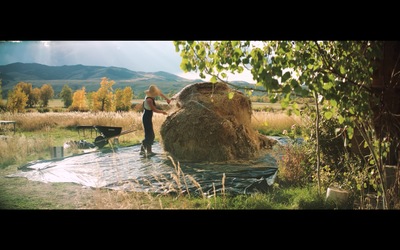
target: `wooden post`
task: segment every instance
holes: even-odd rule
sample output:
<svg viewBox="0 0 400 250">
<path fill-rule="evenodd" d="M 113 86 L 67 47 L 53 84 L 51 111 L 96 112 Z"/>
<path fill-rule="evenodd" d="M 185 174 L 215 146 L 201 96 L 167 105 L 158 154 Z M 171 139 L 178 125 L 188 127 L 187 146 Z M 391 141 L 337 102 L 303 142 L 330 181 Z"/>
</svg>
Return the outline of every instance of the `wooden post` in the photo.
<svg viewBox="0 0 400 250">
<path fill-rule="evenodd" d="M 56 146 L 51 148 L 51 158 L 54 159 L 59 159 L 64 157 L 64 150 L 63 146 Z"/>
</svg>

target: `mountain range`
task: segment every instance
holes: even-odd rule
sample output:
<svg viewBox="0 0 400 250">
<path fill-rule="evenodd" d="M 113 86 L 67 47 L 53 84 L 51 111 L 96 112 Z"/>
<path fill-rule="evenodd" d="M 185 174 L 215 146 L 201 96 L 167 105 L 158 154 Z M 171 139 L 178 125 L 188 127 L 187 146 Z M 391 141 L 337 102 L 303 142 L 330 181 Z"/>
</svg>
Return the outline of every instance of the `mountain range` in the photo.
<svg viewBox="0 0 400 250">
<path fill-rule="evenodd" d="M 132 87 L 135 97 L 140 98 L 144 97 L 144 92 L 150 84 L 155 84 L 162 89 L 164 93 L 174 94 L 178 92 L 187 85 L 198 82 L 203 82 L 202 79 L 195 80 L 187 79 L 163 71 L 153 72 L 132 71 L 125 68 L 117 67 L 87 66 L 79 64 L 77 65 L 51 66 L 35 63 L 20 63 L 18 62 L 6 65 L 0 65 L 0 74 L 2 94 L 3 98 L 7 98 L 8 91 L 13 89 L 14 86 L 20 82 L 31 83 L 33 88 L 39 88 L 44 84 L 49 84 L 52 86 L 56 96 L 62 89 L 64 85 L 68 85 L 74 92 L 84 86 L 87 92 L 96 91 L 99 89 L 101 80 L 104 77 L 114 81 L 113 89 L 122 89 L 128 86 Z M 246 82 L 241 81 L 231 82 L 238 85 L 251 87 L 253 85 Z"/>
</svg>

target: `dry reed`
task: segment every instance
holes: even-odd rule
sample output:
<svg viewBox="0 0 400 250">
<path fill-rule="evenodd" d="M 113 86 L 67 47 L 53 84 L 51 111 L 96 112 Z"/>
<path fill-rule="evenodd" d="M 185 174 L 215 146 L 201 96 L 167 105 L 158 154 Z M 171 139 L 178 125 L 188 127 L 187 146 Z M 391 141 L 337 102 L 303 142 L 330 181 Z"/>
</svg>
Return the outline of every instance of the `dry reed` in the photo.
<svg viewBox="0 0 400 250">
<path fill-rule="evenodd" d="M 293 115 L 290 116 L 282 112 L 272 112 L 274 113 L 263 111 L 259 111 L 257 112 L 253 112 L 251 125 L 255 130 L 262 131 L 276 131 L 281 133 L 285 130 L 289 130 L 294 125 L 301 125 L 302 123 L 301 117 Z"/>
</svg>

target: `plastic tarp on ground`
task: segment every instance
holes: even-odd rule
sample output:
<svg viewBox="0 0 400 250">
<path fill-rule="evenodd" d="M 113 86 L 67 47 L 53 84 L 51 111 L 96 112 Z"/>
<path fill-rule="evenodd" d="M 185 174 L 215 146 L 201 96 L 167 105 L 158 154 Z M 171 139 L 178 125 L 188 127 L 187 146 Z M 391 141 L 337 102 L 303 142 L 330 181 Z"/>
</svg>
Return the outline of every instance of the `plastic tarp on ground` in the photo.
<svg viewBox="0 0 400 250">
<path fill-rule="evenodd" d="M 276 160 L 271 154 L 267 154 L 263 157 L 255 161 L 237 164 L 203 164 L 189 163 L 181 164 L 174 162 L 162 152 L 160 145 L 156 143 L 153 148 L 157 155 L 147 158 L 139 155 L 140 145 L 125 147 L 108 147 L 90 152 L 53 160 L 36 161 L 20 167 L 17 173 L 7 176 L 11 177 L 24 177 L 30 180 L 44 182 L 65 182 L 74 183 L 93 188 L 107 188 L 116 190 L 152 192 L 157 193 L 182 192 L 198 193 L 210 195 L 223 192 L 237 194 L 247 194 L 255 192 L 265 192 L 274 182 L 277 172 L 277 165 Z"/>
</svg>

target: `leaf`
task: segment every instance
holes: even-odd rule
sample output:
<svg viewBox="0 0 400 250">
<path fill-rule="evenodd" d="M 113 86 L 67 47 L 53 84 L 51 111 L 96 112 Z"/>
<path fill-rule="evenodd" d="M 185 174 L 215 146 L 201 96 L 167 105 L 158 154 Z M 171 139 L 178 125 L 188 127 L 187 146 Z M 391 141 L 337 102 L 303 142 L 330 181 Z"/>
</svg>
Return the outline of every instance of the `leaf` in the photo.
<svg viewBox="0 0 400 250">
<path fill-rule="evenodd" d="M 291 76 L 290 72 L 286 72 L 283 76 L 282 75 L 281 82 L 286 82 Z"/>
<path fill-rule="evenodd" d="M 288 107 L 289 103 L 289 101 L 285 99 L 284 98 L 281 102 L 281 105 L 282 109 L 286 109 Z"/>
<path fill-rule="evenodd" d="M 344 124 L 342 123 L 346 120 L 345 119 L 343 116 L 339 115 L 338 118 L 339 124 Z"/>
<path fill-rule="evenodd" d="M 232 99 L 233 98 L 235 93 L 233 92 L 229 92 L 228 95 L 228 99 Z"/>
<path fill-rule="evenodd" d="M 322 89 L 328 90 L 332 88 L 333 87 L 333 83 L 331 82 L 325 82 L 322 87 L 324 88 Z"/>
<path fill-rule="evenodd" d="M 281 105 L 282 109 L 286 109 L 289 105 L 290 101 L 290 95 L 289 93 L 285 95 L 285 96 L 281 101 Z"/>
<path fill-rule="evenodd" d="M 183 59 L 180 65 L 180 67 L 184 72 L 188 72 L 189 71 L 187 65 L 189 64 L 188 60 L 184 59 Z"/>
<path fill-rule="evenodd" d="M 347 128 L 347 132 L 349 139 L 352 139 L 354 134 L 354 130 L 353 127 L 348 126 Z"/>
<path fill-rule="evenodd" d="M 343 65 L 341 65 L 339 69 L 341 74 L 343 75 L 347 72 L 346 71 Z"/>
<path fill-rule="evenodd" d="M 295 102 L 292 104 L 293 111 L 295 114 L 299 116 L 300 114 L 300 112 L 298 104 Z"/>
<path fill-rule="evenodd" d="M 331 111 L 327 111 L 324 113 L 324 117 L 328 120 L 330 120 L 332 118 L 333 114 Z"/>
<path fill-rule="evenodd" d="M 276 89 L 280 88 L 279 87 L 279 83 L 277 79 L 271 79 L 271 88 Z"/>
<path fill-rule="evenodd" d="M 285 85 L 282 89 L 282 93 L 290 93 L 291 91 L 291 87 L 289 85 Z"/>
</svg>

